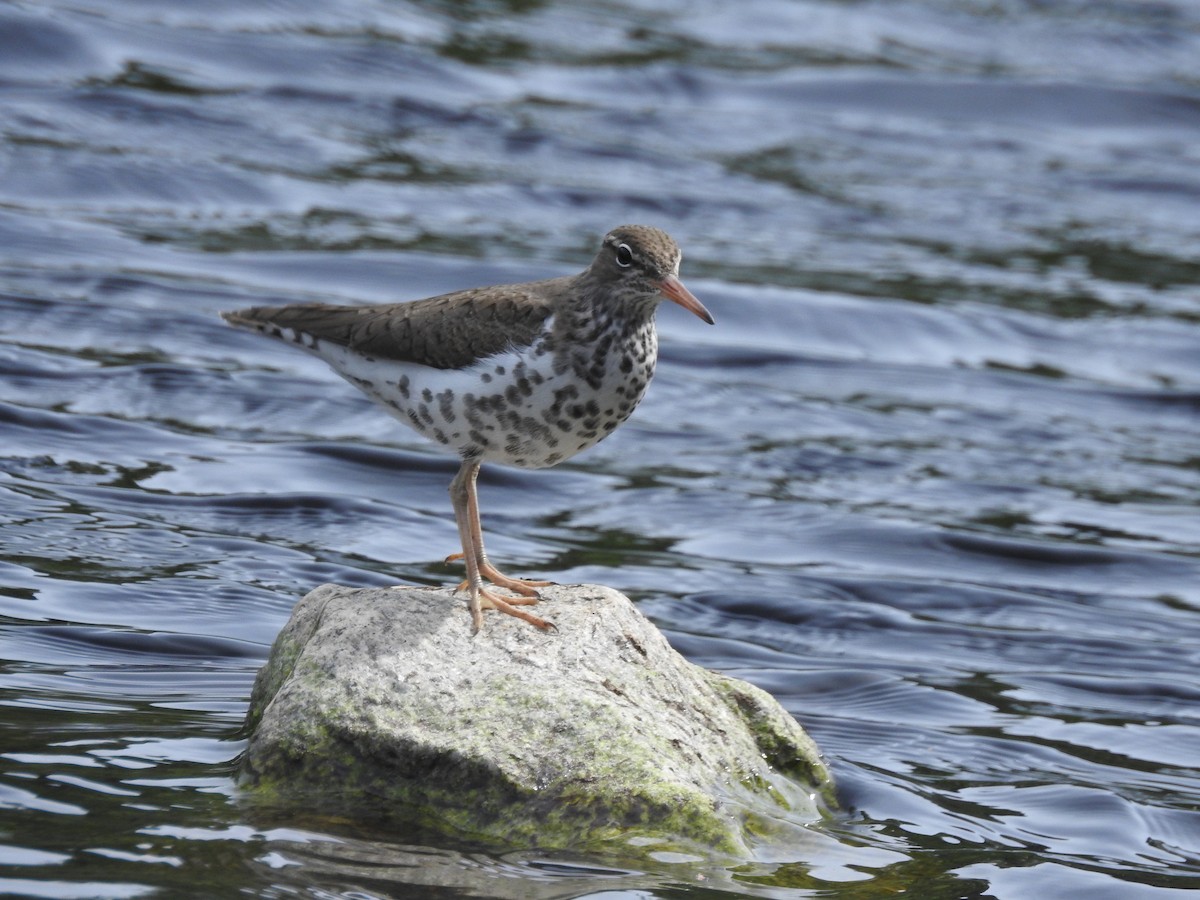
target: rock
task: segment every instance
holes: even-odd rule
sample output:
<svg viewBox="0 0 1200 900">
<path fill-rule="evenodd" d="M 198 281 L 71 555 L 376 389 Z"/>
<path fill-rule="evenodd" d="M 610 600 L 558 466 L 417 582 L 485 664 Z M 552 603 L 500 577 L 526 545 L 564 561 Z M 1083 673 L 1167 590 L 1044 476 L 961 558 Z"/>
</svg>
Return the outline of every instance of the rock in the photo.
<svg viewBox="0 0 1200 900">
<path fill-rule="evenodd" d="M 483 632 L 472 637 L 464 602 L 447 588 L 357 589 L 325 584 L 298 602 L 256 681 L 248 717 L 249 741 L 241 763 L 241 782 L 261 801 L 360 816 L 378 816 L 460 837 L 531 847 L 580 849 L 619 845 L 673 851 L 703 849 L 746 858 L 758 848 L 792 840 L 834 803 L 831 777 L 811 739 L 771 696 L 750 684 L 702 669 L 684 660 L 625 596 L 602 586 L 556 586 L 544 589 L 538 613 L 556 624 L 557 632 L 544 633 L 505 615 L 487 615 Z"/>
</svg>

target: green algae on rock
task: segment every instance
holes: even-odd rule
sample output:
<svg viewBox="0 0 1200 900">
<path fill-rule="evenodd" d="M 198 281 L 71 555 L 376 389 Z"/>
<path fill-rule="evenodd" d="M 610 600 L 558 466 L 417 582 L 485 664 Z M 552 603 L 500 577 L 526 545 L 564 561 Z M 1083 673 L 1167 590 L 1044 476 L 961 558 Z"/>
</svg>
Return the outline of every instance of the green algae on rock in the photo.
<svg viewBox="0 0 1200 900">
<path fill-rule="evenodd" d="M 353 589 L 325 584 L 298 603 L 256 682 L 247 721 L 250 733 L 240 776 L 252 799 L 345 815 L 379 816 L 461 837 L 514 846 L 583 849 L 655 847 L 753 858 L 758 848 L 788 841 L 834 805 L 832 779 L 810 737 L 770 695 L 747 683 L 702 669 L 684 660 L 626 597 L 608 588 L 588 585 L 547 587 L 538 610 L 557 625 L 557 633 L 542 633 L 516 620 L 491 615 L 483 632 L 473 637 L 461 601 L 447 589 Z"/>
</svg>

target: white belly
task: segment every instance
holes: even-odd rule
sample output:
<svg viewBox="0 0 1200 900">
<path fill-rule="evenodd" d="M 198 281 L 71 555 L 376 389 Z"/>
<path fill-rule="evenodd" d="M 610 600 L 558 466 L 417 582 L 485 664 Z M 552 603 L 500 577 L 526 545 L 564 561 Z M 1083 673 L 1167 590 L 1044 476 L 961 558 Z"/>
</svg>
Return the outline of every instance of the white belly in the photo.
<svg viewBox="0 0 1200 900">
<path fill-rule="evenodd" d="M 413 363 L 365 358 L 325 342 L 312 349 L 338 372 L 396 417 L 430 439 L 464 457 L 528 468 L 551 466 L 599 442 L 627 418 L 639 402 L 652 376 L 656 354 L 656 341 L 652 325 L 643 339 L 641 358 L 624 362 L 614 354 L 581 372 L 542 349 L 540 344 L 494 356 L 465 369 L 436 369 Z"/>
</svg>

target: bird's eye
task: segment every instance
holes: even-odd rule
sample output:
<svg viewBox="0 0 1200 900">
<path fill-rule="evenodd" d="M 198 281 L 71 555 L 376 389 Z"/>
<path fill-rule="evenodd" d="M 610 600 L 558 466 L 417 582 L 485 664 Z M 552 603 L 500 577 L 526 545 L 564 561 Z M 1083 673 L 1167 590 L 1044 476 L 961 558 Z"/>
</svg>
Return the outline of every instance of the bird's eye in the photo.
<svg viewBox="0 0 1200 900">
<path fill-rule="evenodd" d="M 628 245 L 623 243 L 618 245 L 615 258 L 618 265 L 623 268 L 627 268 L 632 264 L 633 258 L 633 254 Z"/>
</svg>

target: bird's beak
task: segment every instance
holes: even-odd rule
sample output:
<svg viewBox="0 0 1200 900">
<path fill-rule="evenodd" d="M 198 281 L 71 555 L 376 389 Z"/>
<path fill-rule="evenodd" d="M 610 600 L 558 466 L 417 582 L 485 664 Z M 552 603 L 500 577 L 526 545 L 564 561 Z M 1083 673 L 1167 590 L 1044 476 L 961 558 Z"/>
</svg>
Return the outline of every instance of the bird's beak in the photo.
<svg viewBox="0 0 1200 900">
<path fill-rule="evenodd" d="M 714 324 L 714 319 L 703 305 L 684 285 L 675 275 L 668 274 L 663 279 L 660 285 L 661 292 L 664 296 L 705 321 L 709 324 Z"/>
</svg>

